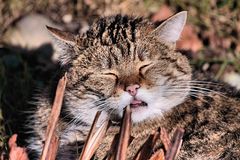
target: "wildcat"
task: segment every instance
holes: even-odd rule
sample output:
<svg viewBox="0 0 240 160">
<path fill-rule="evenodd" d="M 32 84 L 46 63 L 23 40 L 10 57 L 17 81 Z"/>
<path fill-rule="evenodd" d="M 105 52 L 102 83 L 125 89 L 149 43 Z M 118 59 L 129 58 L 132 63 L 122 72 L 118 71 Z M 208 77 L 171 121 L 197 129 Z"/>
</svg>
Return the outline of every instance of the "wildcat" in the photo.
<svg viewBox="0 0 240 160">
<path fill-rule="evenodd" d="M 132 134 L 136 139 L 131 143 L 129 158 L 132 158 L 138 147 L 154 129 L 160 126 L 166 127 L 169 132 L 179 126 L 186 130 L 182 149 L 180 153 L 180 159 L 215 159 L 231 157 L 237 159 L 240 155 L 239 125 L 240 120 L 239 116 L 240 110 L 239 101 L 233 98 L 225 98 L 213 91 L 206 95 L 210 89 L 204 89 L 205 82 L 192 80 L 192 71 L 188 59 L 183 55 L 175 50 L 175 43 L 179 38 L 186 21 L 187 13 L 183 11 L 169 18 L 157 27 L 146 19 L 118 15 L 102 18 L 93 24 L 87 32 L 79 35 L 75 35 L 68 32 L 64 32 L 54 28 L 48 27 L 56 42 L 59 55 L 59 60 L 62 66 L 61 70 L 67 72 L 68 79 L 61 113 L 57 130 L 60 137 L 60 144 L 57 159 L 74 159 L 78 157 L 96 112 L 102 110 L 101 120 L 111 119 L 116 122 L 122 117 L 123 110 L 127 105 L 131 105 L 133 126 Z M 51 86 L 38 97 L 36 110 L 29 120 L 33 135 L 28 140 L 28 149 L 33 158 L 38 158 L 44 143 L 45 132 L 54 96 L 50 92 L 55 87 Z M 99 159 L 106 150 L 117 127 L 112 125 L 103 144 L 99 149 L 96 155 Z M 206 104 L 198 97 L 208 97 Z M 190 96 L 197 97 L 195 101 Z"/>
</svg>

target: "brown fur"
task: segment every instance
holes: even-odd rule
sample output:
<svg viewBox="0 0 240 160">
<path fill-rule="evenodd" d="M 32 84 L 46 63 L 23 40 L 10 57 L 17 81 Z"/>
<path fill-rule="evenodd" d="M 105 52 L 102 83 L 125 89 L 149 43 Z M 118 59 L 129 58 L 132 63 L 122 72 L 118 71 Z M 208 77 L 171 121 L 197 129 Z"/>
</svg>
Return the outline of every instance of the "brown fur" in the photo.
<svg viewBox="0 0 240 160">
<path fill-rule="evenodd" d="M 178 104 L 182 103 L 185 98 L 192 95 L 196 97 L 195 90 L 194 94 L 189 94 L 190 83 L 192 72 L 187 58 L 180 53 L 175 51 L 175 41 L 165 35 L 169 31 L 168 24 L 175 24 L 175 28 L 181 30 L 185 22 L 184 12 L 180 18 L 176 16 L 171 18 L 165 23 L 155 29 L 151 23 L 141 18 L 134 18 L 120 15 L 103 18 L 98 21 L 83 35 L 75 35 L 49 27 L 48 28 L 52 33 L 59 45 L 60 53 L 60 61 L 62 64 L 63 71 L 67 71 L 68 80 L 60 118 L 57 130 L 60 137 L 60 144 L 58 156 L 59 159 L 72 159 L 77 157 L 78 152 L 84 142 L 96 112 L 101 109 L 104 120 L 108 117 L 115 120 L 120 118 L 123 110 L 124 106 L 120 107 L 114 102 L 119 102 L 123 93 L 127 94 L 125 88 L 132 84 L 140 84 L 141 88 L 148 90 L 161 86 L 168 86 L 175 87 L 179 84 L 180 88 L 175 88 L 175 92 L 167 93 L 163 96 L 170 102 L 175 102 L 173 106 L 166 106 L 166 108 L 161 108 L 158 114 L 147 118 L 144 122 L 137 123 L 133 128 L 132 134 L 135 138 L 131 145 L 129 155 L 131 157 L 135 154 L 139 143 L 143 143 L 148 134 L 149 134 L 159 126 L 165 126 L 170 133 L 177 127 L 182 127 L 186 130 L 182 150 L 180 154 L 180 158 L 202 159 L 207 158 L 213 159 L 222 157 L 226 159 L 230 154 L 236 157 L 239 155 L 239 127 L 236 127 L 240 120 L 237 118 L 239 111 L 239 106 L 236 99 L 219 97 L 219 94 L 207 96 L 205 89 L 200 88 L 199 95 L 206 95 L 208 98 L 206 103 L 200 100 L 188 99 L 185 103 L 170 110 L 171 108 Z M 32 150 L 38 153 L 38 157 L 44 143 L 45 132 L 47 124 L 47 118 L 50 112 L 54 94 L 50 95 L 50 89 L 55 87 L 51 86 L 38 99 L 36 111 L 31 117 L 30 125 L 34 135 L 28 140 L 30 153 Z M 106 142 L 106 145 L 110 143 L 111 135 L 116 132 L 109 131 Z M 97 155 L 101 156 L 107 148 L 103 145 Z M 142 117 L 135 114 L 135 120 Z M 166 114 L 162 115 L 165 110 L 169 110 Z M 160 89 L 155 94 L 163 91 Z M 180 93 L 177 89 L 183 89 Z M 200 87 L 204 87 L 201 83 Z"/>
</svg>

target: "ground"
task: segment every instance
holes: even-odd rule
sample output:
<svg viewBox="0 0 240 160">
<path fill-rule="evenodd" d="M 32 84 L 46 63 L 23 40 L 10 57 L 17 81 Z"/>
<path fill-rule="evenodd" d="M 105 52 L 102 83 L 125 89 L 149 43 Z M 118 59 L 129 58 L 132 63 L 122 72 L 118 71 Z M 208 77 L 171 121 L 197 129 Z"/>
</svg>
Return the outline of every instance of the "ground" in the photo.
<svg viewBox="0 0 240 160">
<path fill-rule="evenodd" d="M 51 58 L 51 54 L 44 53 L 52 53 L 50 46 L 43 46 L 37 49 L 28 49 L 24 48 L 20 45 L 17 46 L 12 44 L 7 40 L 6 36 L 22 18 L 32 13 L 38 13 L 43 15 L 55 23 L 62 26 L 66 30 L 77 33 L 100 16 L 119 13 L 145 17 L 156 23 L 168 17 L 177 12 L 184 10 L 188 10 L 188 18 L 187 25 L 180 41 L 177 46 L 190 59 L 194 69 L 207 72 L 216 80 L 232 81 L 234 78 L 239 80 L 230 83 L 239 83 L 240 69 L 240 1 L 236 0 L 204 0 L 200 1 L 176 0 L 124 0 L 74 0 L 70 1 L 64 0 L 41 0 L 43 1 L 20 0 L 0 0 L 0 96 L 0 150 L 7 150 L 6 142 L 10 135 L 20 129 L 16 123 L 22 116 L 21 112 L 30 100 L 36 88 L 45 86 L 56 69 L 57 65 Z"/>
</svg>

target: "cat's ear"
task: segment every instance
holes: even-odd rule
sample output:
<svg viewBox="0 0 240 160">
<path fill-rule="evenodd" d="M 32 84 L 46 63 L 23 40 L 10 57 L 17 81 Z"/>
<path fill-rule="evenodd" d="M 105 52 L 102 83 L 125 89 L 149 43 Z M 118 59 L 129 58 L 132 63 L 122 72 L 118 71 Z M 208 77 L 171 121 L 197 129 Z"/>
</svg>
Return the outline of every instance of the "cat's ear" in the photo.
<svg viewBox="0 0 240 160">
<path fill-rule="evenodd" d="M 63 65 L 68 64 L 69 62 L 75 54 L 74 47 L 76 44 L 75 37 L 72 33 L 59 30 L 58 29 L 47 26 L 46 27 L 53 37 L 54 41 L 54 48 L 57 52 L 57 58 L 61 63 Z"/>
<path fill-rule="evenodd" d="M 154 35 L 159 37 L 162 41 L 169 43 L 175 43 L 180 37 L 182 31 L 186 22 L 187 16 L 187 11 L 183 11 L 176 14 L 169 18 L 165 21 L 153 31 L 153 33 Z"/>
</svg>

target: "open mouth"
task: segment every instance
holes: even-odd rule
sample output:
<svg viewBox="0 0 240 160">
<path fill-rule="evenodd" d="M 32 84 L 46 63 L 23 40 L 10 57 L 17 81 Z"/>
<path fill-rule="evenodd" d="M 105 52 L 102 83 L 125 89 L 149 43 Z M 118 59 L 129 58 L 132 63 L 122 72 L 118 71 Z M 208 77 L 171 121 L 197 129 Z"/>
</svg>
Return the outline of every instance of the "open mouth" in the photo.
<svg viewBox="0 0 240 160">
<path fill-rule="evenodd" d="M 132 108 L 145 107 L 147 106 L 147 103 L 143 101 L 135 99 L 133 99 L 130 104 L 131 109 Z"/>
</svg>

